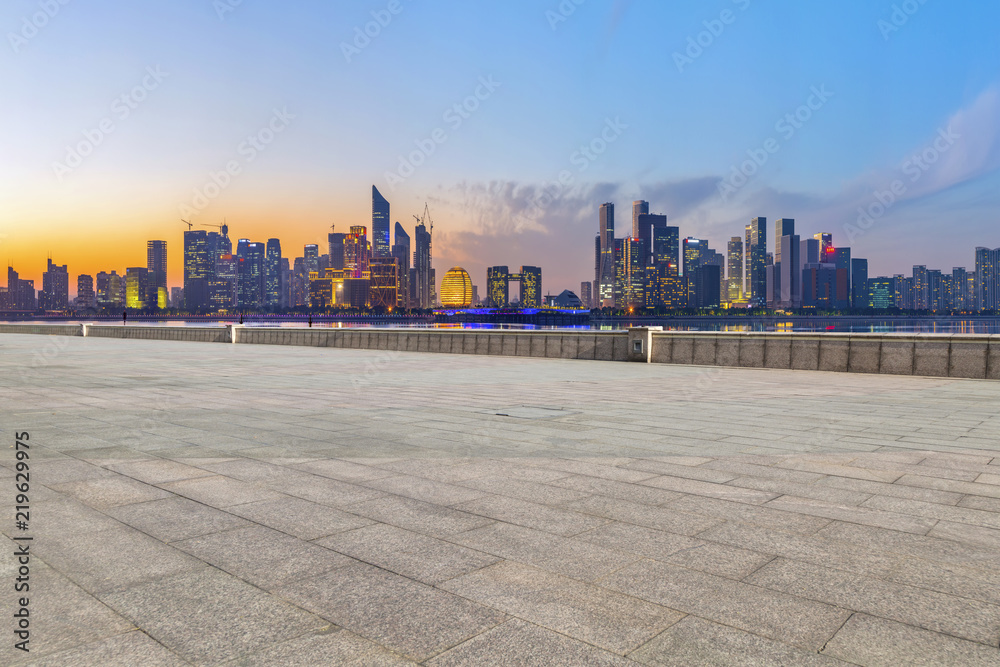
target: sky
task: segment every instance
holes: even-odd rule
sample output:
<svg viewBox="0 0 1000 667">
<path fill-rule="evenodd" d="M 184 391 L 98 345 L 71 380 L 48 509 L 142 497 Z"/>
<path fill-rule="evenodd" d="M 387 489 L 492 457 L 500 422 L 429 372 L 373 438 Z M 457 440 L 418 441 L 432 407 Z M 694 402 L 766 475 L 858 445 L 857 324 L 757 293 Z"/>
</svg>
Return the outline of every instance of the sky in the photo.
<svg viewBox="0 0 1000 667">
<path fill-rule="evenodd" d="M 541 265 L 545 292 L 557 293 L 592 279 L 599 204 L 615 202 L 617 236 L 630 235 L 632 200 L 645 199 L 686 237 L 706 238 L 719 251 L 755 217 L 794 218 L 801 237 L 824 231 L 870 263 L 870 276 L 909 273 L 915 263 L 943 269 L 972 265 L 975 246 L 1000 247 L 1000 39 L 1000 2 L 928 0 L 842 0 L 834 4 L 786 0 L 479 0 L 358 0 L 350 2 L 251 0 L 6 0 L 0 8 L 0 253 L 23 277 L 40 281 L 47 257 L 69 266 L 73 293 L 77 274 L 145 265 L 146 240 L 167 240 L 170 286 L 182 285 L 182 218 L 197 226 L 228 223 L 231 238 L 280 238 L 285 256 L 301 256 L 304 243 L 325 244 L 327 232 L 370 223 L 372 184 L 390 201 L 392 218 L 410 230 L 428 203 L 434 224 L 433 258 L 439 279 L 450 266 L 463 266 L 482 287 L 488 265 Z"/>
</svg>

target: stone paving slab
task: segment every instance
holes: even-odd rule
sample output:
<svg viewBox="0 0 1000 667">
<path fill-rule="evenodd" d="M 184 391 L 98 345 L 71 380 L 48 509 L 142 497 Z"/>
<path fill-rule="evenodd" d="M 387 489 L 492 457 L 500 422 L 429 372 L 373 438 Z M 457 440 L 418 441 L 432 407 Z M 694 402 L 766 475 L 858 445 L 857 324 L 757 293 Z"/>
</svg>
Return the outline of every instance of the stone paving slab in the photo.
<svg viewBox="0 0 1000 667">
<path fill-rule="evenodd" d="M 1000 382 L 935 378 L 331 349 L 65 338 L 53 359 L 23 367 L 48 341 L 44 336 L 0 336 L 0 430 L 31 432 L 33 648 L 30 658 L 0 647 L 0 663 L 14 665 L 743 665 L 1000 665 Z M 13 485 L 14 456 L 0 457 L 0 480 Z M 17 529 L 6 519 L 0 549 L 10 554 Z M 12 580 L 16 563 L 0 558 L 0 576 Z M 15 603 L 6 583 L 5 609 Z"/>
</svg>

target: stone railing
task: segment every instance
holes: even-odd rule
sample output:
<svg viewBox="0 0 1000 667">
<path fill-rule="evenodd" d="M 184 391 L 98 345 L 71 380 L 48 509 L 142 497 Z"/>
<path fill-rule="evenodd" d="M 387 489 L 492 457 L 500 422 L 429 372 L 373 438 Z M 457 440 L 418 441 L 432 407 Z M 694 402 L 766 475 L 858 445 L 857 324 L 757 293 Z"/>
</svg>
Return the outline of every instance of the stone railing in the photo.
<svg viewBox="0 0 1000 667">
<path fill-rule="evenodd" d="M 0 324 L 0 333 L 17 333 L 110 338 L 273 345 L 310 346 L 353 349 L 640 362 L 690 365 L 990 379 L 1000 379 L 1000 335 L 941 334 L 666 332 L 653 327 L 616 331 L 568 330 L 523 331 L 458 329 L 295 328 L 226 326 L 218 327 L 117 326 L 86 324 Z"/>
</svg>

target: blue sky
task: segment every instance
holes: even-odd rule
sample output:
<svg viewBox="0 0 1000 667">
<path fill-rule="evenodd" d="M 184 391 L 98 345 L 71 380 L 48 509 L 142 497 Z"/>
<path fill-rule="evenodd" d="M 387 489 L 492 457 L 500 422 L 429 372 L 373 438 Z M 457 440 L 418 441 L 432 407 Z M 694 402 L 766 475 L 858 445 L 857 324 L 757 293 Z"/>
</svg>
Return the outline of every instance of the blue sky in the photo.
<svg viewBox="0 0 1000 667">
<path fill-rule="evenodd" d="M 871 262 L 871 274 L 907 272 L 914 263 L 941 268 L 971 264 L 975 245 L 1000 246 L 997 210 L 1000 157 L 1000 40 L 996 40 L 1000 4 L 980 2 L 846 0 L 836 3 L 741 0 L 655 2 L 648 0 L 425 2 L 418 0 L 337 2 L 241 0 L 89 0 L 9 0 L 0 9 L 0 78 L 5 95 L 0 121 L 0 249 L 26 275 L 39 274 L 48 251 L 75 274 L 143 264 L 145 239 L 164 238 L 171 244 L 171 284 L 180 284 L 182 212 L 207 225 L 227 219 L 234 237 L 281 237 L 286 254 L 300 254 L 303 243 L 321 242 L 330 225 L 366 224 L 373 182 L 391 202 L 393 219 L 409 227 L 428 201 L 435 219 L 435 263 L 440 272 L 460 263 L 481 286 L 491 264 L 541 264 L 545 289 L 554 293 L 592 278 L 598 204 L 611 200 L 618 206 L 618 235 L 628 234 L 630 201 L 644 197 L 689 236 L 707 237 L 718 250 L 754 216 L 795 218 L 802 236 L 825 230 Z M 867 208 L 898 179 L 906 190 L 866 229 L 857 226 L 858 207 Z M 914 181 L 902 171 L 905 160 L 924 151 L 949 127 L 951 139 Z M 745 161 L 771 145 L 766 162 L 724 199 L 720 190 Z M 271 125 L 277 109 L 287 123 L 250 161 L 242 143 Z M 234 160 L 240 171 L 200 207 L 195 195 Z M 89 141 L 104 120 L 114 128 L 68 171 L 70 149 Z M 124 119 L 120 97 L 150 82 Z M 353 41 L 379 14 L 385 23 L 367 43 Z M 798 110 L 809 118 L 792 129 L 775 124 Z M 413 173 L 399 167 L 416 150 Z"/>
</svg>

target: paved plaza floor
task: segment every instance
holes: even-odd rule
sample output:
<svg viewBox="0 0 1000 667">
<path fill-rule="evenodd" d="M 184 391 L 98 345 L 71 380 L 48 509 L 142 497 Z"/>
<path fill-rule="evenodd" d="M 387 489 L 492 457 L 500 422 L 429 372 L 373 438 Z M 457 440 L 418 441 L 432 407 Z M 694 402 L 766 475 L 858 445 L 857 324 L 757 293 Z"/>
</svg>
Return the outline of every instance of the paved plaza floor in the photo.
<svg viewBox="0 0 1000 667">
<path fill-rule="evenodd" d="M 6 335 L 0 337 L 3 458 L 2 615 L 0 665 L 171 665 L 998 665 L 1000 636 L 1000 382 L 810 372 L 263 346 Z M 30 654 L 13 649 L 17 537 L 30 536 Z M 15 432 L 30 433 L 30 529 L 17 530 L 15 522 Z"/>
</svg>

